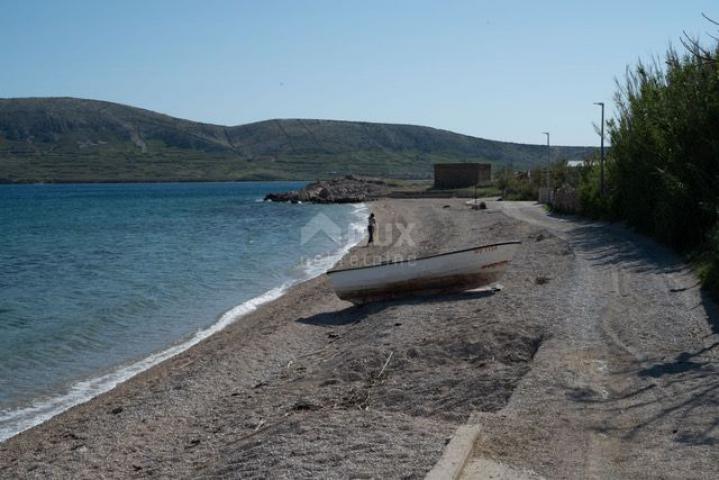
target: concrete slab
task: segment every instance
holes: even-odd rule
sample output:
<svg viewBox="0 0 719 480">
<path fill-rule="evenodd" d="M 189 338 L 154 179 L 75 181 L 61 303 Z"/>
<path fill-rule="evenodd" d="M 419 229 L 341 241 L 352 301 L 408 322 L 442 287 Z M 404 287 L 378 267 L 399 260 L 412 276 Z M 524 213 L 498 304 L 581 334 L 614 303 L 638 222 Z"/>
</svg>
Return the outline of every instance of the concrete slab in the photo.
<svg viewBox="0 0 719 480">
<path fill-rule="evenodd" d="M 545 480 L 543 477 L 531 471 L 518 469 L 508 465 L 486 458 L 474 458 L 466 464 L 461 474 L 458 478 L 461 480 Z"/>
<path fill-rule="evenodd" d="M 473 425 L 464 425 L 458 428 L 452 439 L 446 447 L 442 456 L 435 466 L 426 476 L 424 480 L 455 480 L 459 478 L 473 449 L 474 443 L 480 431 L 480 425 L 475 424 Z"/>
</svg>

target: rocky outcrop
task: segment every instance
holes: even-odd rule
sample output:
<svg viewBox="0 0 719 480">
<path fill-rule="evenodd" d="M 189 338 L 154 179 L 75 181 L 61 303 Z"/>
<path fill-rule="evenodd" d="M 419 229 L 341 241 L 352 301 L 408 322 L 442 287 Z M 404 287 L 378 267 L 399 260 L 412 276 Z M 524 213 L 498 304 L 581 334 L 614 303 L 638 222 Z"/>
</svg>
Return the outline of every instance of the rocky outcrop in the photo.
<svg viewBox="0 0 719 480">
<path fill-rule="evenodd" d="M 390 192 L 389 186 L 383 181 L 378 179 L 357 177 L 351 175 L 349 176 L 311 183 L 301 190 L 278 193 L 271 193 L 265 196 L 265 201 L 287 202 L 296 203 L 300 202 L 323 203 L 359 203 L 386 195 Z"/>
</svg>

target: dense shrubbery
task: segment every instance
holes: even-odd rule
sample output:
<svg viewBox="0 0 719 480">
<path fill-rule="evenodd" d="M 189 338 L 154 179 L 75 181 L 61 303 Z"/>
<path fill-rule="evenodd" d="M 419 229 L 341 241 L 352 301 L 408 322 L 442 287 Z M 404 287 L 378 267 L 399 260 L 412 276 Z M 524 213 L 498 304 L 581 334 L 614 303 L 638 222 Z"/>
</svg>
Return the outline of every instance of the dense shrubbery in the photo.
<svg viewBox="0 0 719 480">
<path fill-rule="evenodd" d="M 712 50 L 699 52 L 695 50 L 683 56 L 672 50 L 668 52 L 663 65 L 656 62 L 650 66 L 640 64 L 629 72 L 616 97 L 617 118 L 609 122 L 611 153 L 607 166 L 607 196 L 603 199 L 598 193 L 598 175 L 592 168 L 583 180 L 581 190 L 584 208 L 592 215 L 606 215 L 625 220 L 637 229 L 685 252 L 698 252 L 704 264 L 703 275 L 706 284 L 719 291 L 719 79 L 719 45 Z"/>
<path fill-rule="evenodd" d="M 612 208 L 632 225 L 668 243 L 681 248 L 694 247 L 702 242 L 717 220 L 719 174 L 719 70 L 716 64 L 709 64 L 689 56 L 681 58 L 671 51 L 667 57 L 667 69 L 639 67 L 628 75 L 627 83 L 618 96 L 619 117 L 609 125 L 614 161 L 611 165 Z"/>
</svg>

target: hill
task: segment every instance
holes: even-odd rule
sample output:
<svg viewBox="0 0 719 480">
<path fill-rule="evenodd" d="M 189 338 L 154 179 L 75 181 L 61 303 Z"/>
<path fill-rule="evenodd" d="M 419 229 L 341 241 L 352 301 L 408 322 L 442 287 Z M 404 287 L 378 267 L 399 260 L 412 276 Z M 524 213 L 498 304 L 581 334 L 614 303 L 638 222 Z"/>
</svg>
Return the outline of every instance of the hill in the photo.
<svg viewBox="0 0 719 480">
<path fill-rule="evenodd" d="M 69 98 L 24 98 L 20 99 L 0 99 L 0 182 L 178 181 L 211 180 L 311 179 L 344 174 L 354 174 L 403 178 L 430 178 L 432 163 L 483 161 L 498 165 L 513 164 L 516 168 L 540 165 L 546 163 L 546 147 L 488 140 L 422 126 L 343 121 L 294 119 L 272 120 L 231 127 L 193 122 L 142 109 L 109 102 Z M 553 158 L 581 159 L 592 153 L 593 147 L 553 147 Z"/>
</svg>

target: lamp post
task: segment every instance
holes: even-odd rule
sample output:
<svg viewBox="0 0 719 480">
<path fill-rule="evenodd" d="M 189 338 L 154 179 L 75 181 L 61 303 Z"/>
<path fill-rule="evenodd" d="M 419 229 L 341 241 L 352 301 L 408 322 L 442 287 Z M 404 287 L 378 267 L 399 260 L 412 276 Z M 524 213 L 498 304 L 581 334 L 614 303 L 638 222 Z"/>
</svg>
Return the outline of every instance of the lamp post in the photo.
<svg viewBox="0 0 719 480">
<path fill-rule="evenodd" d="M 550 132 L 541 132 L 546 135 L 547 139 L 547 164 L 546 183 L 546 187 L 549 188 L 550 171 L 551 161 L 550 137 Z"/>
<path fill-rule="evenodd" d="M 605 193 L 604 163 L 605 165 L 604 139 L 604 109 L 605 107 L 604 102 L 595 102 L 594 104 L 601 107 L 601 122 L 600 133 L 601 139 L 600 156 L 600 192 L 603 197 Z"/>
</svg>

